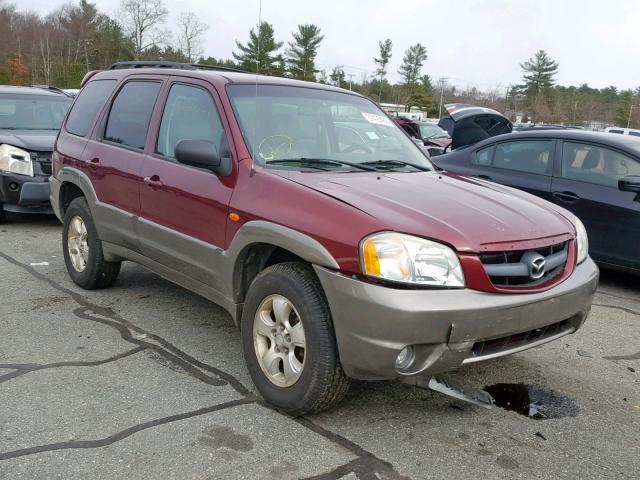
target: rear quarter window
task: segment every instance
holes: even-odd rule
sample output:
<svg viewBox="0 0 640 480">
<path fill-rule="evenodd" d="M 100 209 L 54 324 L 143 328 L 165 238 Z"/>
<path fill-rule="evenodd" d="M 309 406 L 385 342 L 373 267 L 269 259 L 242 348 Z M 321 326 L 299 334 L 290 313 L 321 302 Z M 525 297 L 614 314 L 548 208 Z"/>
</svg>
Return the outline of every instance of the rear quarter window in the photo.
<svg viewBox="0 0 640 480">
<path fill-rule="evenodd" d="M 81 91 L 73 105 L 67 120 L 65 130 L 74 135 L 85 137 L 94 121 L 100 109 L 115 87 L 117 80 L 96 80 L 88 83 Z"/>
</svg>

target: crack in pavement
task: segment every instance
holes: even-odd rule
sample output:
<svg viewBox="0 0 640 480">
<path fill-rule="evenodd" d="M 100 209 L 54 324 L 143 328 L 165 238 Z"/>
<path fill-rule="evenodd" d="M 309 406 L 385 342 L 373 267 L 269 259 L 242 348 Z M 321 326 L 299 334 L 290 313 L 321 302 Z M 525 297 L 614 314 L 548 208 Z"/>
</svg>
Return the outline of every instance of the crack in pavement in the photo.
<svg viewBox="0 0 640 480">
<path fill-rule="evenodd" d="M 605 308 L 609 308 L 618 310 L 623 311 L 632 315 L 639 316 L 640 316 L 640 312 L 639 312 L 635 310 L 624 307 L 614 305 L 595 303 L 593 303 L 592 306 L 596 306 Z"/>
<path fill-rule="evenodd" d="M 27 448 L 5 453 L 0 452 L 0 461 L 12 458 L 55 450 L 81 448 L 97 448 L 114 443 L 139 431 L 167 423 L 205 414 L 222 409 L 250 403 L 257 403 L 292 420 L 347 450 L 358 458 L 325 474 L 327 479 L 339 478 L 335 472 L 353 473 L 361 480 L 375 479 L 396 480 L 405 480 L 409 478 L 399 474 L 390 463 L 381 459 L 350 440 L 315 423 L 304 417 L 295 418 L 257 399 L 250 390 L 231 374 L 198 360 L 173 345 L 165 339 L 139 327 L 117 314 L 113 309 L 95 304 L 82 295 L 61 285 L 29 265 L 23 263 L 0 251 L 0 258 L 24 270 L 36 278 L 48 284 L 55 289 L 70 296 L 80 307 L 73 310 L 73 314 L 80 318 L 110 326 L 118 330 L 125 341 L 138 345 L 137 349 L 130 350 L 129 354 L 135 351 L 152 350 L 200 381 L 215 386 L 228 385 L 244 398 L 209 407 L 142 423 L 100 440 L 74 441 L 56 443 Z M 19 370 L 17 372 L 28 372 L 33 370 Z M 207 375 L 205 371 L 215 376 Z"/>
<path fill-rule="evenodd" d="M 117 433 L 101 439 L 93 440 L 83 440 L 62 442 L 31 447 L 3 453 L 0 453 L 0 461 L 34 454 L 66 449 L 78 449 L 95 448 L 107 446 L 124 439 L 138 432 L 161 425 L 194 417 L 242 405 L 250 404 L 256 401 L 249 398 L 243 398 L 216 405 L 178 414 L 173 415 L 149 421 L 130 427 Z"/>
<path fill-rule="evenodd" d="M 135 348 L 102 360 L 90 361 L 76 361 L 62 362 L 47 364 L 0 364 L 0 368 L 12 369 L 16 371 L 0 376 L 0 383 L 2 383 L 9 380 L 32 372 L 46 369 L 66 367 L 80 367 L 97 366 L 116 361 L 138 353 L 147 349 L 147 346 L 140 346 Z"/>
</svg>

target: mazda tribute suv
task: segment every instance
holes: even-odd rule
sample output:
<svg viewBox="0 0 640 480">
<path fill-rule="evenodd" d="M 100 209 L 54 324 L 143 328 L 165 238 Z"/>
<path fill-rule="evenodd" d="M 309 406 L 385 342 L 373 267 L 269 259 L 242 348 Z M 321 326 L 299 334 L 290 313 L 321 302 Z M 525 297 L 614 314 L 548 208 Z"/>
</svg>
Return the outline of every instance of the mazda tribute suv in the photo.
<svg viewBox="0 0 640 480">
<path fill-rule="evenodd" d="M 574 214 L 529 194 L 478 179 L 466 178 L 435 169 L 425 154 L 375 103 L 360 95 L 327 85 L 179 64 L 125 64 L 100 72 L 90 72 L 63 125 L 56 143 L 50 201 L 63 224 L 63 254 L 71 280 L 84 289 L 97 289 L 113 285 L 123 260 L 133 261 L 225 308 L 239 327 L 246 364 L 259 393 L 272 405 L 296 415 L 328 408 L 343 397 L 351 379 L 401 379 L 421 386 L 424 378 L 537 346 L 577 331 L 587 317 L 598 280 L 598 269 L 589 257 L 586 231 Z"/>
</svg>

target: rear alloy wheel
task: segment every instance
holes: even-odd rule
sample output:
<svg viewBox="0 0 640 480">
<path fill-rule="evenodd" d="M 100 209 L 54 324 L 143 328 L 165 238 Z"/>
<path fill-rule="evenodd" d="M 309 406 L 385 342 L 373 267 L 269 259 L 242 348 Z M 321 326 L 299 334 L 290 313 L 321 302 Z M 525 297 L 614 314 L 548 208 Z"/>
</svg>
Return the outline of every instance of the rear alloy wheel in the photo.
<svg viewBox="0 0 640 480">
<path fill-rule="evenodd" d="M 66 209 L 63 224 L 63 250 L 66 267 L 71 278 L 76 284 L 85 289 L 96 289 L 109 287 L 114 283 L 120 270 L 121 262 L 109 262 L 104 259 L 102 248 L 102 243 L 98 236 L 88 205 L 84 197 L 80 197 L 73 200 Z"/>
<path fill-rule="evenodd" d="M 86 269 L 89 257 L 89 253 L 88 236 L 86 226 L 84 222 L 80 216 L 74 216 L 70 222 L 67 237 L 67 246 L 72 266 L 78 273 L 82 273 Z"/>
<path fill-rule="evenodd" d="M 310 265 L 299 262 L 278 264 L 268 267 L 253 280 L 245 299 L 241 323 L 241 330 L 244 354 L 249 372 L 256 387 L 267 402 L 293 415 L 301 415 L 329 408 L 341 400 L 347 392 L 350 383 L 341 366 L 329 308 L 319 281 Z"/>
</svg>

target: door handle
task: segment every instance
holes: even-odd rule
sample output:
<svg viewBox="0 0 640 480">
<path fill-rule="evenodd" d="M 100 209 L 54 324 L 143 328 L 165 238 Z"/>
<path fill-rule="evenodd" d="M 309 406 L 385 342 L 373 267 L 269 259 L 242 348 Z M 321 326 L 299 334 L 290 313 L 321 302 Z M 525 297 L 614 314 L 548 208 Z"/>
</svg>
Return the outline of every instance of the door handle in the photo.
<svg viewBox="0 0 640 480">
<path fill-rule="evenodd" d="M 572 192 L 568 191 L 564 191 L 562 192 L 554 192 L 553 191 L 552 196 L 562 201 L 569 202 L 575 202 L 581 199 L 578 195 Z"/>
<path fill-rule="evenodd" d="M 145 184 L 149 186 L 153 189 L 157 189 L 163 187 L 163 183 L 161 181 L 159 176 L 158 175 L 154 175 L 150 177 L 144 177 L 143 181 L 144 183 Z"/>
</svg>

